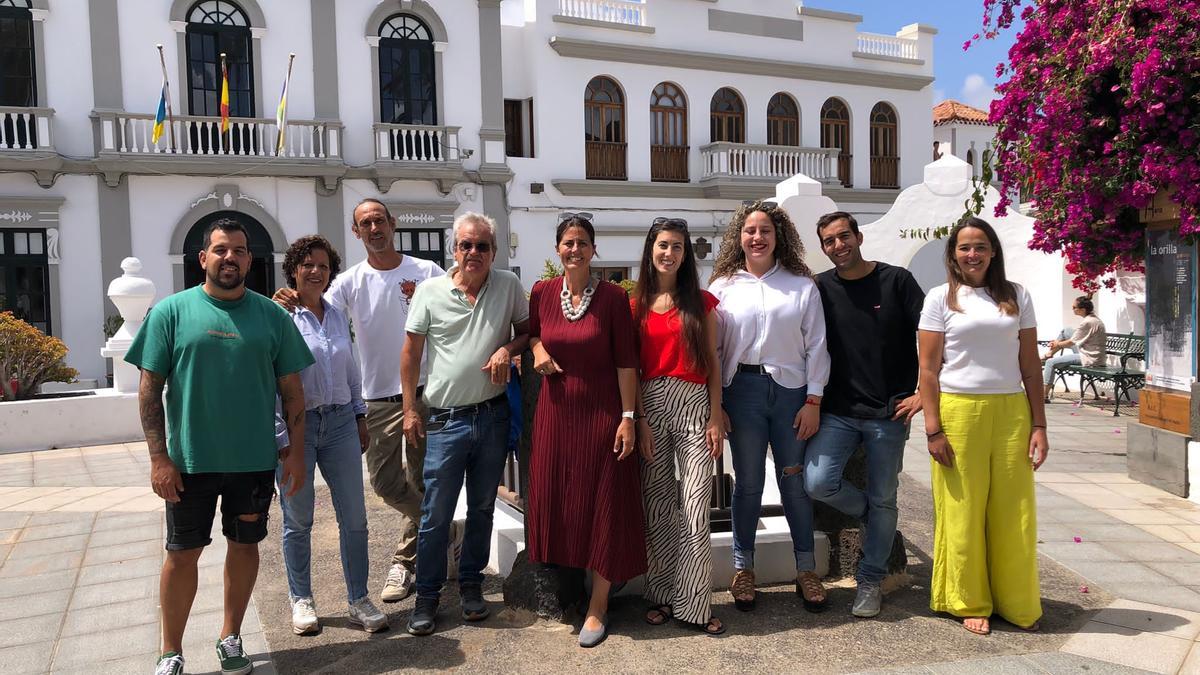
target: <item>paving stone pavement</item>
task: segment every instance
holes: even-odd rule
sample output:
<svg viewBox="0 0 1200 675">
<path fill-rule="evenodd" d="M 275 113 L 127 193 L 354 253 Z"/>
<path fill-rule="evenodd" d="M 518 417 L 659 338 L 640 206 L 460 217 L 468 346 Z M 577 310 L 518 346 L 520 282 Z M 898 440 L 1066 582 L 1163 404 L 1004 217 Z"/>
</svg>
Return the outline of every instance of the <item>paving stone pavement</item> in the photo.
<svg viewBox="0 0 1200 675">
<path fill-rule="evenodd" d="M 901 523 L 913 540 L 914 588 L 889 595 L 880 621 L 854 622 L 844 615 L 854 590 L 844 583 L 831 589 L 832 610 L 822 615 L 806 615 L 786 587 L 765 588 L 759 610 L 749 615 L 734 612 L 725 593 L 717 593 L 714 609 L 731 625 L 728 637 L 716 641 L 676 628 L 654 629 L 640 624 L 641 601 L 618 598 L 612 612 L 620 618 L 608 643 L 597 650 L 578 650 L 567 626 L 547 624 L 501 610 L 498 584 L 489 581 L 488 597 L 497 616 L 477 627 L 453 619 L 458 603 L 451 590 L 443 603 L 439 633 L 432 638 L 414 639 L 401 631 L 412 601 L 386 607 L 395 626 L 390 633 L 370 637 L 345 624 L 336 534 L 327 494 L 319 489 L 318 524 L 314 531 L 314 582 L 326 631 L 312 639 L 290 636 L 278 550 L 278 509 L 272 519 L 272 537 L 263 548 L 263 571 L 242 632 L 258 673 L 331 671 L 386 672 L 433 668 L 557 671 L 578 667 L 597 671 L 737 669 L 888 672 L 1075 673 L 1200 673 L 1200 506 L 1131 480 L 1125 475 L 1125 418 L 1059 401 L 1049 407 L 1051 458 L 1037 476 L 1043 584 L 1047 613 L 1042 634 L 1031 635 L 999 627 L 991 637 L 977 638 L 926 610 L 922 578 L 927 579 L 929 459 L 917 436 L 906 450 Z M 0 672 L 149 673 L 158 651 L 157 575 L 163 558 L 162 502 L 147 488 L 148 461 L 143 443 L 0 455 Z M 200 587 L 185 641 L 189 673 L 219 671 L 212 646 L 220 623 L 223 541 L 218 535 L 201 559 Z M 373 559 L 383 560 L 393 533 L 386 508 L 370 493 Z M 378 592 L 385 565 L 372 565 L 371 589 Z"/>
</svg>

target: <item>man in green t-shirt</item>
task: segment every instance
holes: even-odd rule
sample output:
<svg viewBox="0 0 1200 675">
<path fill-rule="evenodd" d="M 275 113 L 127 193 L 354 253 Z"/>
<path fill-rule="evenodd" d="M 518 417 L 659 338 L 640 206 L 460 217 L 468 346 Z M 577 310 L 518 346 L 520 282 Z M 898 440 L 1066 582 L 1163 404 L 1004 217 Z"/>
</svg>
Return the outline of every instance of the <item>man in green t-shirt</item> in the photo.
<svg viewBox="0 0 1200 675">
<path fill-rule="evenodd" d="M 155 675 L 183 674 L 182 639 L 197 586 L 197 560 L 209 542 L 219 496 L 221 502 L 222 532 L 227 539 L 224 623 L 216 648 L 223 673 L 249 673 L 253 666 L 241 647 L 240 628 L 258 573 L 258 543 L 265 538 L 276 468 L 282 462 L 282 485 L 290 485 L 289 496 L 304 483 L 304 397 L 299 372 L 315 361 L 289 315 L 266 297 L 246 290 L 244 282 L 251 260 L 247 233 L 237 221 L 221 217 L 208 226 L 199 260 L 206 273 L 205 284 L 170 296 L 151 309 L 125 359 L 142 370 L 138 405 L 151 459 L 151 480 L 154 491 L 166 501 L 166 560 L 161 571 L 162 653 Z M 275 397 L 279 392 L 291 442 L 288 448 L 277 451 L 274 432 Z M 165 412 L 162 391 L 168 382 Z"/>
</svg>

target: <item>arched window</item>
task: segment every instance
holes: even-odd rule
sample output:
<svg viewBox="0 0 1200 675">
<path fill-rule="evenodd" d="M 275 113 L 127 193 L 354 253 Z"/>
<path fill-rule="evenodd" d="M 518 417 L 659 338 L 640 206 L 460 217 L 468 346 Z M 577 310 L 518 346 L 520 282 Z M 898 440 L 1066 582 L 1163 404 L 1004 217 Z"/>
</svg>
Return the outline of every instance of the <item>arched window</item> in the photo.
<svg viewBox="0 0 1200 675">
<path fill-rule="evenodd" d="M 768 105 L 767 117 L 768 125 L 768 145 L 795 146 L 800 146 L 800 133 L 799 110 L 795 101 L 790 95 L 783 93 L 777 93 L 771 99 Z"/>
<path fill-rule="evenodd" d="M 895 110 L 889 104 L 881 102 L 875 105 L 871 112 L 870 123 L 870 187 L 875 188 L 899 188 L 898 128 Z"/>
<path fill-rule="evenodd" d="M 966 162 L 970 165 L 973 178 L 977 177 L 978 173 L 976 170 L 975 157 L 974 149 L 972 148 L 967 150 L 966 157 Z"/>
<path fill-rule="evenodd" d="M 710 143 L 722 142 L 745 143 L 745 106 L 740 96 L 731 88 L 722 88 L 717 91 L 712 98 L 710 110 Z"/>
<path fill-rule="evenodd" d="M 585 102 L 586 177 L 590 179 L 608 179 L 623 180 L 627 178 L 626 169 L 625 106 L 622 91 L 615 81 L 608 77 L 598 76 L 590 81 L 585 91 Z"/>
<path fill-rule="evenodd" d="M 852 164 L 850 125 L 850 115 L 849 110 L 844 102 L 836 98 L 831 98 L 826 100 L 821 109 L 821 148 L 836 148 L 840 150 L 838 157 L 838 178 L 844 187 L 852 187 L 851 162 Z"/>
<path fill-rule="evenodd" d="M 394 124 L 437 125 L 437 101 L 434 44 L 429 27 L 417 17 L 406 14 L 396 14 L 385 20 L 379 27 L 380 122 Z"/>
<path fill-rule="evenodd" d="M 37 91 L 33 18 L 29 0 L 0 0 L 0 106 L 33 107 L 38 106 Z M 24 148 L 37 147 L 36 126 L 28 116 L 0 113 L 0 149 Z"/>
<path fill-rule="evenodd" d="M 196 116 L 219 116 L 222 81 L 220 54 L 225 53 L 229 84 L 229 117 L 252 118 L 256 116 L 255 103 L 253 54 L 249 21 L 244 11 L 237 5 L 226 0 L 203 0 L 194 4 L 187 14 L 186 38 L 188 66 L 188 96 L 189 114 Z"/>
<path fill-rule="evenodd" d="M 687 103 L 683 93 L 675 84 L 664 82 L 656 86 L 652 93 L 650 106 L 651 120 L 651 181 L 665 181 L 688 182 L 688 152 Z"/>
</svg>

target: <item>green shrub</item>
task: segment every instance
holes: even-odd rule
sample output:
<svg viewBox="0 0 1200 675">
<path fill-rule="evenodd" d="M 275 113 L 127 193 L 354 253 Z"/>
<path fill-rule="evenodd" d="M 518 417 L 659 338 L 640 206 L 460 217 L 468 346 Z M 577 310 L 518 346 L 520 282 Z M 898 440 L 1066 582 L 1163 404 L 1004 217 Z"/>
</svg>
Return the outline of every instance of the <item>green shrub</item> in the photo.
<svg viewBox="0 0 1200 675">
<path fill-rule="evenodd" d="M 30 324 L 16 318 L 12 312 L 2 312 L 0 316 L 0 400 L 11 401 L 26 399 L 32 397 L 43 382 L 73 382 L 79 373 L 65 364 L 64 358 L 68 350 L 60 338 L 45 335 Z"/>
</svg>

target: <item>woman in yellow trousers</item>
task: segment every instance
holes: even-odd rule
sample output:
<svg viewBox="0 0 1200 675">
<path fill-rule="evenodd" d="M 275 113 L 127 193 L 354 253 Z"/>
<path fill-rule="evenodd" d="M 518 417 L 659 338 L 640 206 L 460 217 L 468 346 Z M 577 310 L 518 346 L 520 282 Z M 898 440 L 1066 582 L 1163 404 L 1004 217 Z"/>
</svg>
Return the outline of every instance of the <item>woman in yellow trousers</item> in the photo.
<svg viewBox="0 0 1200 675">
<path fill-rule="evenodd" d="M 927 294 L 919 325 L 920 383 L 931 463 L 935 516 L 934 557 L 930 609 L 960 617 L 966 630 L 982 635 L 990 632 L 990 617 L 995 614 L 1023 630 L 1037 630 L 1042 615 L 1036 553 L 1037 532 L 1033 472 L 1044 462 L 1048 449 L 1040 365 L 1036 342 L 1036 320 L 1029 292 L 1006 279 L 1002 248 L 993 227 L 979 218 L 970 218 L 951 229 L 945 256 L 948 281 Z"/>
</svg>

